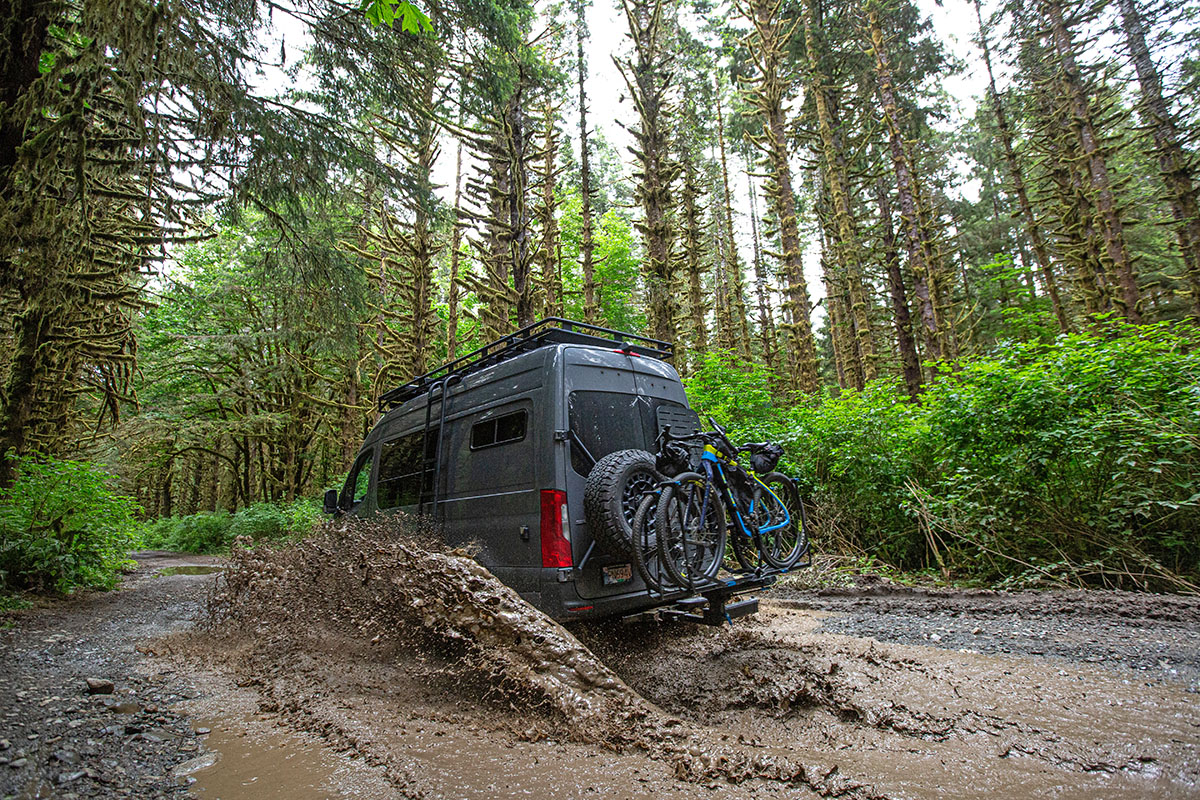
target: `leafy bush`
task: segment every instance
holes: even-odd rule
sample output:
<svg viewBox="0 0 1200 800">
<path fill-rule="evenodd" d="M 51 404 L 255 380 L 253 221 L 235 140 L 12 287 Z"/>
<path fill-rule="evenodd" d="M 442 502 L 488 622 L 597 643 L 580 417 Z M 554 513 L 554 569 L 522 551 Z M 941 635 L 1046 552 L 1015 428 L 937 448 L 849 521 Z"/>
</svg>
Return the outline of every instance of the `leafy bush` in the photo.
<svg viewBox="0 0 1200 800">
<path fill-rule="evenodd" d="M 143 536 L 147 546 L 161 549 L 210 554 L 226 551 L 237 537 L 246 537 L 257 542 L 274 542 L 305 535 L 323 518 L 320 506 L 314 501 L 302 498 L 285 504 L 256 503 L 233 514 L 224 511 L 206 512 L 180 517 L 161 518 L 145 524 Z"/>
<path fill-rule="evenodd" d="M 116 494 L 111 487 L 113 476 L 89 463 L 28 456 L 16 459 L 17 478 L 11 487 L 0 493 L 0 588 L 7 590 L 47 590 L 66 592 L 79 587 L 112 588 L 127 560 L 127 552 L 138 545 L 136 515 L 139 510 L 133 499 Z"/>
<path fill-rule="evenodd" d="M 816 529 L 839 550 L 873 556 L 907 570 L 934 568 L 943 576 L 1007 585 L 1041 582 L 1195 590 L 1200 570 L 1200 343 L 1194 329 L 1159 326 L 1115 326 L 1105 331 L 1009 345 L 993 356 L 965 361 L 926 391 L 919 404 L 909 403 L 897 385 L 886 382 L 788 407 L 771 398 L 769 374 L 710 359 L 688 383 L 693 402 L 730 425 L 737 439 L 781 439 L 790 457 L 784 464 L 796 473 L 817 512 Z"/>
<path fill-rule="evenodd" d="M 952 538 L 946 544 L 973 557 L 985 578 L 996 580 L 1015 571 L 1020 579 L 1042 577 L 1077 582 L 1187 587 L 1200 569 L 1200 354 L 1193 331 L 1162 326 L 1119 326 L 1104 335 L 1076 334 L 1053 343 L 1010 346 L 1001 356 L 968 364 L 955 377 L 932 388 L 927 395 L 929 440 L 940 470 L 926 486 L 922 522 Z"/>
</svg>

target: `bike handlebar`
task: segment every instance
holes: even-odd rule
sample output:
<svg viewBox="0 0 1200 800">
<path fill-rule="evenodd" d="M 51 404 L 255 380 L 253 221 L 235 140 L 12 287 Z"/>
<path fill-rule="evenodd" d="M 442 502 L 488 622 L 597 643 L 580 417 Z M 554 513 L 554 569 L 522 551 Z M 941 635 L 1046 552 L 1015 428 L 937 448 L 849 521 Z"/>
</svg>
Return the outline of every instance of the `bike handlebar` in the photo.
<svg viewBox="0 0 1200 800">
<path fill-rule="evenodd" d="M 705 432 L 698 432 L 680 435 L 670 433 L 670 426 L 665 426 L 660 436 L 666 441 L 679 441 L 698 440 L 708 443 L 714 441 L 725 446 L 730 452 L 748 452 L 755 453 L 770 446 L 770 442 L 750 443 L 738 447 L 732 444 L 727 435 L 723 431 Z"/>
</svg>

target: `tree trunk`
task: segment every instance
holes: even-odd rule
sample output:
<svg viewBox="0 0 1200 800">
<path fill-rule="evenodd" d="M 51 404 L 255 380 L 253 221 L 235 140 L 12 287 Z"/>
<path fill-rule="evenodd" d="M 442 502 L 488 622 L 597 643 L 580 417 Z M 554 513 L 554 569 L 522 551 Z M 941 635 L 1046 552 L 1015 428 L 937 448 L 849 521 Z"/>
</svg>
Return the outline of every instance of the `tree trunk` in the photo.
<svg viewBox="0 0 1200 800">
<path fill-rule="evenodd" d="M 703 355 L 709 349 L 705 317 L 707 309 L 703 288 L 703 280 L 705 269 L 704 254 L 702 210 L 700 203 L 701 189 L 690 154 L 685 151 L 683 155 L 684 177 L 682 196 L 684 251 L 684 266 L 686 273 L 686 281 L 688 332 L 687 343 L 689 351 L 687 363 L 682 363 L 684 372 L 697 368 Z"/>
<path fill-rule="evenodd" d="M 904 227 L 909 268 L 914 278 L 914 291 L 920 312 L 927 357 L 940 360 L 946 356 L 942 346 L 942 333 L 937 311 L 933 286 L 933 264 L 930 255 L 932 247 L 923 223 L 924 217 L 919 206 L 919 196 L 911 161 L 903 135 L 899 104 L 896 96 L 891 65 L 877 11 L 873 5 L 867 11 L 868 36 L 875 61 L 877 92 L 881 105 L 881 110 L 888 132 L 889 148 L 896 180 L 900 212 Z"/>
<path fill-rule="evenodd" d="M 1131 259 L 1124 236 L 1124 228 L 1106 159 L 1102 137 L 1096 128 L 1083 78 L 1076 60 L 1074 43 L 1058 0 L 1039 0 L 1042 11 L 1049 23 L 1049 32 L 1058 60 L 1067 102 L 1086 167 L 1086 176 L 1093 194 L 1105 254 L 1118 280 L 1119 290 L 1116 296 L 1125 317 L 1132 323 L 1141 323 L 1140 296 Z"/>
<path fill-rule="evenodd" d="M 14 321 L 14 335 L 15 347 L 11 358 L 10 369 L 4 390 L 0 434 L 0 489 L 11 486 L 15 478 L 14 464 L 6 456 L 19 456 L 25 453 L 28 429 L 32 421 L 37 383 L 44 363 L 45 343 L 49 338 L 51 320 L 35 305 L 29 305 Z"/>
<path fill-rule="evenodd" d="M 1165 182 L 1181 253 L 1191 288 L 1192 314 L 1200 319 L 1200 215 L 1193 167 L 1183 147 L 1179 127 L 1164 98 L 1161 78 L 1146 43 L 1146 25 L 1135 0 L 1119 0 L 1126 41 L 1138 78 L 1141 91 L 1141 103 L 1147 125 L 1152 133 L 1160 169 Z"/>
<path fill-rule="evenodd" d="M 746 359 L 750 357 L 750 343 L 749 322 L 746 304 L 743 270 L 736 241 L 732 208 L 732 196 L 730 188 L 724 120 L 721 95 L 723 90 L 718 76 L 715 88 L 719 157 L 722 184 L 723 218 L 726 241 L 726 261 L 724 273 L 726 280 L 726 291 L 730 304 L 730 316 L 732 324 L 728 337 L 741 357 Z"/>
<path fill-rule="evenodd" d="M 853 328 L 855 357 L 861 362 L 855 372 L 868 381 L 876 377 L 877 361 L 871 329 L 869 304 L 861 258 L 862 249 L 858 239 L 852 206 L 845 143 L 839 125 L 835 119 L 828 90 L 828 82 L 820 63 L 821 50 L 816 35 L 818 20 L 815 0 L 805 0 L 802 11 L 809 66 L 809 85 L 814 97 L 820 138 L 826 188 L 833 217 L 832 242 L 833 263 L 849 296 L 849 307 L 846 311 L 846 320 Z"/>
<path fill-rule="evenodd" d="M 896 239 L 892 221 L 893 214 L 888 193 L 883 181 L 879 179 L 876 183 L 876 199 L 879 207 L 889 292 L 898 347 L 906 389 L 911 399 L 917 399 L 922 387 L 922 373 L 912 326 L 912 321 L 905 281 L 902 273 Z"/>
<path fill-rule="evenodd" d="M 742 13 L 752 22 L 751 49 L 759 74 L 751 83 L 750 98 L 757 107 L 764 131 L 754 142 L 766 155 L 770 177 L 765 189 L 779 228 L 780 252 L 778 256 L 780 274 L 786 283 L 785 302 L 791 317 L 788 332 L 789 363 L 795 371 L 789 376 L 794 389 L 805 392 L 815 391 L 819 385 L 818 363 L 811 323 L 812 308 L 803 271 L 803 257 L 790 163 L 791 149 L 788 139 L 788 122 L 785 109 L 786 89 L 782 72 L 795 25 L 784 22 L 780 0 L 751 0 Z M 815 53 L 809 53 L 815 64 Z"/>
<path fill-rule="evenodd" d="M 980 43 L 989 81 L 989 95 L 1009 175 L 1025 228 L 1040 270 L 1044 290 L 1050 298 L 1056 319 L 1062 332 L 1069 332 L 1071 327 L 1059 293 L 1048 249 L 1032 207 L 1025 183 L 1023 171 L 1015 153 L 1013 133 L 1002 101 L 997 89 L 993 72 L 987 35 L 982 18 L 980 0 L 974 0 L 979 27 Z"/>
<path fill-rule="evenodd" d="M 13 111 L 39 75 L 39 66 L 51 17 L 59 8 L 57 4 L 31 0 L 9 0 L 0 20 L 0 197 L 8 198 L 15 190 L 12 183 L 26 133 L 25 120 Z M 50 321 L 32 297 L 31 287 L 16 285 L 16 276 L 6 252 L 0 249 L 0 293 L 11 292 L 26 299 L 24 310 L 12 321 L 14 350 L 0 361 L 0 374 L 8 370 L 0 411 L 0 489 L 10 487 L 15 479 L 15 470 L 6 455 L 20 456 L 26 451 L 27 429 L 31 421 L 40 361 L 39 350 L 49 334 Z"/>
<path fill-rule="evenodd" d="M 633 151 L 638 164 L 637 196 L 643 210 L 643 219 L 639 226 L 645 245 L 643 272 L 647 293 L 647 317 L 651 336 L 668 341 L 675 339 L 676 300 L 672 295 L 674 265 L 672 212 L 673 208 L 672 185 L 679 173 L 679 165 L 672 163 L 668 141 L 672 121 L 669 88 L 675 73 L 667 40 L 669 22 L 664 18 L 671 0 L 622 0 L 634 49 L 633 60 L 614 60 L 621 72 L 638 113 L 639 123 L 633 133 L 636 145 Z"/>
<path fill-rule="evenodd" d="M 750 204 L 753 267 L 755 274 L 755 288 L 758 311 L 759 337 L 763 361 L 768 368 L 775 372 L 779 370 L 775 324 L 768 288 L 768 275 L 760 241 L 759 224 L 755 187 L 748 171 L 746 175 Z"/>
<path fill-rule="evenodd" d="M 582 225 L 580 246 L 582 258 L 584 320 L 593 324 L 599 320 L 599 307 L 597 298 L 593 258 L 594 247 L 592 209 L 592 193 L 587 116 L 588 111 L 585 81 L 587 68 L 584 46 L 587 33 L 585 12 L 586 6 L 582 0 L 576 0 L 577 79 L 579 98 L 580 168 L 582 201 L 581 214 Z"/>
<path fill-rule="evenodd" d="M 462 182 L 463 144 L 460 139 L 457 145 L 454 202 L 454 217 L 451 238 L 450 271 L 448 290 L 447 339 L 447 361 L 453 361 L 457 356 L 458 338 L 460 266 L 462 238 Z"/>
<path fill-rule="evenodd" d="M 544 111 L 540 177 L 541 198 L 537 213 L 541 235 L 536 260 L 539 266 L 541 287 L 544 298 L 544 316 L 557 317 L 562 315 L 562 288 L 560 258 L 560 237 L 557 218 L 557 176 L 558 134 L 555 124 L 557 109 L 547 102 Z"/>
</svg>

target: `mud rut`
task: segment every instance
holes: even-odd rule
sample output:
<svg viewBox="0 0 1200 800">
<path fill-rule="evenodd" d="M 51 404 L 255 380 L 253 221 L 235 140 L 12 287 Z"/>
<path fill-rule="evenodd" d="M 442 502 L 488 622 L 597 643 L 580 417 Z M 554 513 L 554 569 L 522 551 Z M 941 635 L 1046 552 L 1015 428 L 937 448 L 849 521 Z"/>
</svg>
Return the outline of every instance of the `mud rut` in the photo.
<svg viewBox="0 0 1200 800">
<path fill-rule="evenodd" d="M 760 615 L 724 630 L 652 625 L 591 625 L 568 632 L 531 608 L 463 553 L 434 552 L 425 544 L 362 524 L 275 555 L 237 553 L 211 601 L 212 616 L 205 628 L 171 638 L 163 651 L 179 663 L 218 668 L 255 696 L 258 711 L 365 760 L 385 775 L 399 797 L 804 797 L 1194 797 L 1200 772 L 1200 709 L 1184 685 L 1133 680 L 1127 673 L 1061 662 L 909 646 L 818 632 L 823 613 L 766 601 Z"/>
</svg>

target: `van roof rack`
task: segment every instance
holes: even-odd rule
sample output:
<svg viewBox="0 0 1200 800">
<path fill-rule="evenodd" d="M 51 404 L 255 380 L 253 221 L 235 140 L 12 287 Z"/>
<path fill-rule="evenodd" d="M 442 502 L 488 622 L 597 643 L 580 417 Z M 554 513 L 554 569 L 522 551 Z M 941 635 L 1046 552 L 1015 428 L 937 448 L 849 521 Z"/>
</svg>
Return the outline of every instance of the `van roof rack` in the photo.
<svg viewBox="0 0 1200 800">
<path fill-rule="evenodd" d="M 379 399 L 380 411 L 387 411 L 408 400 L 427 392 L 432 385 L 454 376 L 461 376 L 541 347 L 556 344 L 581 344 L 632 350 L 635 346 L 639 353 L 665 360 L 673 359 L 674 344 L 644 336 L 559 317 L 548 317 L 500 338 L 470 353 L 417 377 L 402 385 L 384 393 Z"/>
</svg>

